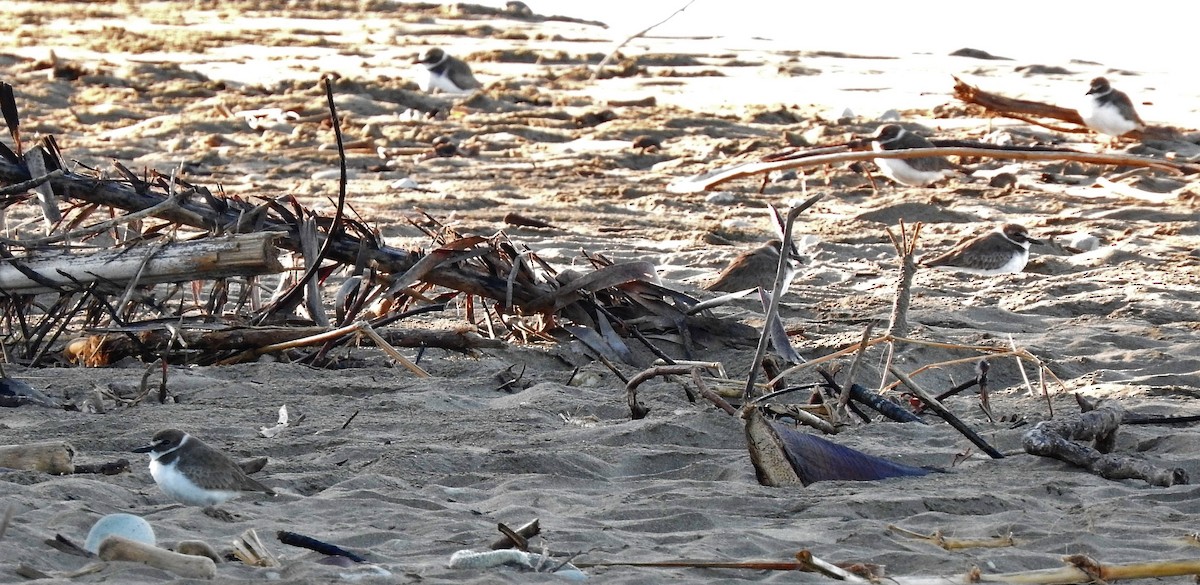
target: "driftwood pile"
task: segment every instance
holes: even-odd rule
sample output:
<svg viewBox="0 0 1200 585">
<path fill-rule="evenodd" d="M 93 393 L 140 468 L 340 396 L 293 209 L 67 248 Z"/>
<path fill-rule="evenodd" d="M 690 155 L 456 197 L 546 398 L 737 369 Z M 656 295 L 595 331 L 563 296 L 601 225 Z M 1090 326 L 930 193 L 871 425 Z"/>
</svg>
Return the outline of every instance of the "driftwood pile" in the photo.
<svg viewBox="0 0 1200 585">
<path fill-rule="evenodd" d="M 406 346 L 433 346 L 463 351 L 499 343 L 497 338 L 512 334 L 545 339 L 566 329 L 600 355 L 620 358 L 629 352 L 622 339 L 642 331 L 670 329 L 688 353 L 694 331 L 732 326 L 687 312 L 697 300 L 662 285 L 649 262 L 612 263 L 600 256 L 589 256 L 593 273 L 557 273 L 530 250 L 501 233 L 485 236 L 456 234 L 431 219 L 430 250 L 403 250 L 382 243 L 370 226 L 345 214 L 345 180 L 334 217 L 318 215 L 289 196 L 264 197 L 260 202 L 222 195 L 173 173 L 135 172 L 116 162 L 113 173 L 73 168 L 48 135 L 27 149 L 21 140 L 19 117 L 11 86 L 0 87 L 0 103 L 14 147 L 0 143 L 0 206 L 7 207 L 36 197 L 49 235 L 24 235 L 0 239 L 0 303 L 4 344 L 9 361 L 30 365 L 51 364 L 65 347 L 67 360 L 95 367 L 125 357 L 202 364 L 236 360 L 264 348 L 363 321 L 376 329 L 417 313 L 440 310 L 452 301 L 463 303 L 470 327 L 447 331 L 388 329 L 382 335 L 388 343 Z M 274 290 L 265 290 L 262 276 L 283 272 L 281 250 L 302 258 L 303 269 L 287 273 Z M 295 357 L 319 364 L 334 344 L 349 341 L 350 335 L 337 340 L 321 339 L 309 353 Z M 330 83 L 326 83 L 330 110 L 336 120 Z"/>
</svg>

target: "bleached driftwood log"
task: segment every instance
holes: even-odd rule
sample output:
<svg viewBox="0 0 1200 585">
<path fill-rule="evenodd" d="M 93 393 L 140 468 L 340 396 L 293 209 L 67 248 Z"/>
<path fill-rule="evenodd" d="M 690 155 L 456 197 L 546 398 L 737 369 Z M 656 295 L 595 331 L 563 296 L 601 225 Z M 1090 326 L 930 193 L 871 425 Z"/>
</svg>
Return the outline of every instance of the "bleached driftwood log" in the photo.
<svg viewBox="0 0 1200 585">
<path fill-rule="evenodd" d="M 209 352 L 244 351 L 312 336 L 327 332 L 329 328 L 315 327 L 232 327 L 214 330 L 196 329 L 176 326 L 169 328 L 114 328 L 73 340 L 63 352 L 68 361 L 93 367 L 104 366 L 129 356 L 154 355 L 180 348 L 180 352 Z M 435 347 L 465 352 L 473 349 L 504 346 L 501 340 L 486 338 L 470 329 L 443 330 L 389 328 L 379 331 L 389 344 L 404 347 Z"/>
<path fill-rule="evenodd" d="M 1190 482 L 1186 470 L 1179 468 L 1170 469 L 1158 467 L 1144 460 L 1107 453 L 1115 446 L 1116 434 L 1124 414 L 1120 406 L 1112 402 L 1105 402 L 1094 410 L 1068 419 L 1047 420 L 1040 422 L 1023 436 L 1023 448 L 1028 453 L 1053 458 L 1082 467 L 1107 479 L 1141 479 L 1153 485 L 1166 487 Z M 1095 449 L 1074 441 L 1095 440 Z"/>
<path fill-rule="evenodd" d="M 499 300 L 507 300 L 508 293 L 505 278 L 460 265 L 454 258 L 453 250 L 435 250 L 424 255 L 411 251 L 394 248 L 339 229 L 325 258 L 353 266 L 363 261 L 371 263 L 382 273 L 407 276 L 462 292 Z M 302 250 L 298 226 L 268 212 L 283 206 L 274 202 L 259 206 L 206 194 L 205 198 L 191 195 L 175 206 L 167 206 L 154 215 L 160 219 L 195 228 L 220 232 L 259 231 L 282 231 L 288 233 L 278 245 L 293 252 Z M 160 205 L 167 197 L 163 190 L 144 183 L 136 186 L 113 180 L 103 180 L 65 171 L 62 176 L 48 180 L 57 196 L 130 211 L 138 211 Z M 550 286 L 518 286 L 511 291 L 511 305 L 526 305 L 535 299 L 546 298 L 554 291 Z M 27 170 L 0 156 L 0 185 L 20 183 L 32 178 Z M 425 264 L 417 266 L 421 259 L 431 260 Z M 413 269 L 417 274 L 406 274 Z"/>
<path fill-rule="evenodd" d="M 112 284 L 122 288 L 135 281 L 139 285 L 275 273 L 283 271 L 275 241 L 286 235 L 281 232 L 260 232 L 224 237 L 141 246 L 129 249 L 110 249 L 88 254 L 77 254 L 60 251 L 33 254 L 29 256 L 0 259 L 0 290 L 10 294 L 37 294 L 57 291 L 61 288 L 75 289 L 98 281 Z"/>
<path fill-rule="evenodd" d="M 183 578 L 200 579 L 212 579 L 216 574 L 215 562 L 208 557 L 181 554 L 114 535 L 108 537 L 101 543 L 98 555 L 100 559 L 107 561 L 127 561 L 141 563 L 171 572 Z"/>
<path fill-rule="evenodd" d="M 0 468 L 33 470 L 56 475 L 70 474 L 74 472 L 73 458 L 75 451 L 71 444 L 61 441 L 49 441 L 29 444 L 0 446 Z"/>
</svg>

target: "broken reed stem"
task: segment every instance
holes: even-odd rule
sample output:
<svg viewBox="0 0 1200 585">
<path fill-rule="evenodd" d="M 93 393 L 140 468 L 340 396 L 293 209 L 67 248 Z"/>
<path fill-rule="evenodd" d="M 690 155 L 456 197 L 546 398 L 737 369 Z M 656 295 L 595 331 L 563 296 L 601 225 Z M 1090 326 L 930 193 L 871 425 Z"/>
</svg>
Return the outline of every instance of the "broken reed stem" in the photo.
<svg viewBox="0 0 1200 585">
<path fill-rule="evenodd" d="M 850 583 L 868 583 L 869 581 L 834 564 L 815 557 L 807 550 L 802 550 L 796 553 L 794 560 L 788 561 L 755 560 L 733 561 L 691 560 L 657 561 L 618 561 L 574 562 L 575 567 L 586 568 L 620 566 L 658 568 L 711 568 L 786 571 L 802 571 L 822 574 L 828 577 Z"/>
<path fill-rule="evenodd" d="M 304 254 L 307 267 L 304 273 L 292 287 L 271 305 L 263 310 L 251 323 L 259 325 L 278 310 L 295 306 L 297 297 L 306 291 L 309 281 L 315 278 L 324 259 L 328 257 L 335 244 L 337 234 L 342 230 L 345 218 L 348 172 L 344 144 L 333 91 L 333 80 L 329 75 L 321 79 L 325 89 L 327 105 L 329 110 L 339 158 L 339 172 L 338 196 L 335 212 L 324 239 L 314 258 L 308 258 L 308 254 Z M 319 300 L 314 304 L 320 305 Z"/>
<path fill-rule="evenodd" d="M 428 378 L 429 374 L 417 365 L 406 358 L 381 336 L 365 321 L 360 321 L 350 325 L 307 337 L 269 345 L 246 351 L 220 361 L 218 365 L 226 365 L 244 362 L 265 354 L 301 347 L 316 345 L 336 340 L 353 333 L 361 333 L 372 339 L 378 348 L 419 377 Z"/>
<path fill-rule="evenodd" d="M 422 378 L 429 378 L 432 376 L 416 364 L 405 357 L 394 347 L 389 343 L 366 321 L 359 321 L 355 325 L 373 341 L 377 347 L 413 373 Z"/>
<path fill-rule="evenodd" d="M 1003 548 L 1015 546 L 1015 541 L 1011 533 L 1005 536 L 983 539 L 956 539 L 946 538 L 941 529 L 929 534 L 923 534 L 903 528 L 893 524 L 888 524 L 888 529 L 911 538 L 927 541 L 946 550 L 951 550 L 973 548 Z"/>
<path fill-rule="evenodd" d="M 893 366 L 889 366 L 889 371 L 924 402 L 926 406 L 935 412 L 948 423 L 962 434 L 970 441 L 994 459 L 1000 459 L 1005 456 L 992 447 L 948 409 L 943 406 L 935 397 L 916 384 L 913 380 Z"/>
<path fill-rule="evenodd" d="M 850 399 L 851 389 L 854 384 L 855 376 L 868 346 L 868 342 L 875 325 L 875 321 L 870 321 L 864 329 L 863 333 L 859 342 L 857 351 L 848 371 L 846 380 L 838 399 L 837 408 L 845 408 Z"/>
<path fill-rule="evenodd" d="M 823 193 L 819 193 L 810 197 L 799 205 L 789 210 L 783 229 L 783 239 L 780 250 L 780 256 L 775 277 L 773 291 L 766 311 L 763 328 L 755 354 L 754 360 L 749 370 L 743 394 L 743 401 L 750 401 L 758 371 L 765 359 L 766 349 L 770 338 L 769 331 L 769 325 L 778 315 L 778 307 L 785 285 L 785 275 L 788 271 L 790 258 L 787 251 L 791 249 L 793 238 L 792 234 L 795 221 L 798 216 L 813 205 L 823 197 Z"/>
<path fill-rule="evenodd" d="M 1013 355 L 1032 362 L 1047 373 L 1066 391 L 1066 385 L 1042 364 L 1041 360 L 1024 349 L 1013 351 L 1008 349 L 985 346 L 957 344 L 883 335 L 865 342 L 867 346 L 893 342 L 914 344 L 928 347 L 966 351 L 972 351 L 993 356 L 1006 356 Z M 767 387 L 774 387 L 781 383 L 785 377 L 793 375 L 807 369 L 859 351 L 864 343 L 860 342 L 819 358 L 788 368 L 766 383 Z M 978 356 L 969 358 L 961 358 L 922 366 L 908 375 L 915 375 L 923 371 L 949 365 L 978 360 Z M 895 382 L 887 387 L 895 387 Z"/>
</svg>

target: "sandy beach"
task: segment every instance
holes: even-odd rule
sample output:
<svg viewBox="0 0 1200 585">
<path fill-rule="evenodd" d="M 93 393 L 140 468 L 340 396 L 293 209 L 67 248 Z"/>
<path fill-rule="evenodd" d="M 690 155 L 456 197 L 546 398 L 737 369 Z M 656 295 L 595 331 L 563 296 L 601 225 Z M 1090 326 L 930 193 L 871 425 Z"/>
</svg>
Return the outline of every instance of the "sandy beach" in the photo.
<svg viewBox="0 0 1200 585">
<path fill-rule="evenodd" d="M 1000 573 L 1060 567 L 1063 555 L 1085 554 L 1107 563 L 1200 558 L 1194 539 L 1200 506 L 1195 487 L 1109 480 L 1053 460 L 1019 453 L 1023 434 L 1040 419 L 1077 413 L 1075 394 L 1113 401 L 1140 417 L 1200 414 L 1200 187 L 1194 177 L 1065 162 L 962 161 L 983 173 L 926 188 L 900 187 L 839 164 L 817 171 L 732 181 L 709 193 L 672 193 L 671 183 L 781 150 L 800 139 L 814 147 L 865 137 L 888 119 L 931 137 L 1067 146 L 1090 152 L 1110 152 L 1106 138 L 982 116 L 952 97 L 952 75 L 1005 95 L 1075 106 L 1093 77 L 1104 75 L 1132 96 L 1146 122 L 1177 127 L 1185 138 L 1175 160 L 1200 157 L 1200 87 L 1173 84 L 1175 75 L 1083 61 L 988 60 L 942 54 L 856 54 L 821 47 L 649 35 L 629 43 L 613 67 L 624 75 L 592 81 L 589 70 L 621 37 L 592 23 L 477 14 L 465 9 L 342 0 L 277 10 L 274 2 L 228 2 L 8 2 L 0 40 L 0 79 L 13 85 L 25 141 L 52 134 L 69 162 L 110 173 L 115 160 L 136 171 L 182 169 L 187 181 L 247 199 L 285 195 L 330 214 L 337 194 L 337 161 L 320 78 L 331 74 L 346 137 L 352 211 L 392 247 L 429 248 L 426 214 L 462 234 L 507 234 L 558 270 L 591 268 L 581 251 L 654 263 L 664 283 L 701 298 L 717 296 L 704 288 L 732 259 L 774 237 L 765 205 L 785 207 L 817 192 L 826 194 L 795 226 L 806 261 L 779 307 L 792 344 L 809 361 L 856 344 L 868 323 L 886 330 L 899 269 L 886 229 L 923 222 L 920 253 L 936 253 L 1002 222 L 1018 222 L 1054 246 L 1035 247 L 1025 272 L 989 278 L 922 269 L 913 282 L 909 337 L 944 344 L 1023 349 L 1046 365 L 1048 398 L 1029 394 L 1023 376 L 1038 386 L 1038 368 L 1008 358 L 991 360 L 991 422 L 970 390 L 945 403 L 1007 457 L 992 460 L 936 416 L 927 425 L 881 422 L 851 425 L 829 439 L 867 453 L 942 471 L 921 477 L 776 488 L 757 484 L 741 422 L 705 401 L 687 402 L 684 377 L 647 381 L 638 393 L 651 414 L 630 421 L 624 382 L 560 329 L 557 343 L 496 333 L 506 344 L 470 352 L 402 350 L 433 376 L 419 379 L 373 347 L 342 348 L 343 368 L 315 369 L 276 357 L 245 365 L 168 367 L 172 403 L 106 404 L 104 413 L 25 407 L 0 409 L 0 445 L 67 440 L 80 464 L 130 459 L 132 473 L 106 476 L 0 469 L 0 515 L 13 511 L 0 543 L 0 582 L 27 582 L 18 569 L 31 566 L 52 576 L 37 583 L 157 583 L 178 580 L 172 573 L 132 563 L 109 563 L 93 574 L 64 577 L 92 561 L 45 545 L 58 534 L 80 544 L 100 516 L 123 511 L 146 518 L 163 546 L 198 538 L 227 553 L 234 538 L 253 527 L 283 563 L 278 569 L 218 563 L 217 581 L 465 583 L 553 583 L 561 576 L 447 567 L 452 552 L 487 549 L 501 523 L 515 527 L 537 517 L 543 530 L 529 547 L 581 565 L 608 562 L 790 560 L 803 549 L 828 562 L 884 564 L 888 576 L 961 576 L 973 568 Z M 220 506 L 222 518 L 174 503 L 153 484 L 145 456 L 129 452 L 163 428 L 182 428 L 236 458 L 269 457 L 257 478 L 279 495 L 248 494 Z M 104 388 L 137 388 L 146 364 L 129 360 L 105 368 L 4 366 L 7 374 L 65 402 Z M 1200 432 L 1192 425 L 1123 425 L 1115 450 L 1200 477 Z M 583 569 L 595 582 L 828 582 L 817 574 L 739 569 L 596 566 Z M 486 89 L 469 99 L 418 93 L 413 57 L 434 45 L 468 61 Z M 692 359 L 720 362 L 733 380 L 745 380 L 756 343 L 731 325 L 726 336 L 703 340 Z M 280 529 L 308 535 L 359 553 L 370 563 L 341 567 L 274 539 Z M 894 364 L 903 371 L 982 354 L 950 348 L 899 343 Z M 889 525 L 966 540 L 1012 535 L 1013 546 L 948 550 L 898 534 Z M 761 302 L 753 295 L 714 310 L 717 316 L 756 331 L 764 325 Z M 916 381 L 939 392 L 974 376 L 974 364 L 963 363 L 917 373 Z M 461 296 L 444 311 L 405 321 L 406 326 L 451 329 L 471 326 Z M 39 233 L 40 209 L 27 202 L 6 209 L 6 238 Z M 885 364 L 883 344 L 865 352 L 856 380 L 877 389 Z M 438 136 L 448 136 L 468 155 L 443 158 L 421 156 Z M 634 363 L 617 365 L 626 377 L 650 366 L 654 355 L 630 339 Z M 261 435 L 285 404 L 295 424 L 270 439 Z M 982 175 L 1002 169 L 1016 176 L 1013 188 L 992 188 Z M 1122 152 L 1166 157 L 1155 145 L 1125 142 Z M 1095 251 L 1063 251 L 1079 234 L 1095 237 Z M 551 229 L 505 223 L 509 212 L 545 221 Z M 643 135 L 661 144 L 644 152 L 632 146 Z M 681 347 L 664 334 L 661 346 L 681 359 Z M 504 385 L 505 371 L 524 372 L 516 384 Z M 808 370 L 789 384 L 821 381 Z"/>
</svg>

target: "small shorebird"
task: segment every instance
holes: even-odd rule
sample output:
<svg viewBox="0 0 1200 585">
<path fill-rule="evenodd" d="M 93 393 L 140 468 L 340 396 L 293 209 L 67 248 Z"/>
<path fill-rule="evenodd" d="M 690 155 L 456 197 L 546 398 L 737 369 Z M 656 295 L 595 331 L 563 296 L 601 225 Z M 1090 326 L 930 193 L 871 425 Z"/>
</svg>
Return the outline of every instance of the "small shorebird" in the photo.
<svg viewBox="0 0 1200 585">
<path fill-rule="evenodd" d="M 729 292 L 736 292 L 761 286 L 766 291 L 773 291 L 782 243 L 780 239 L 772 239 L 756 249 L 741 253 L 719 274 L 716 280 L 706 286 L 706 290 Z M 785 292 L 800 266 L 799 254 L 793 246 L 793 250 L 789 255 L 789 265 L 785 275 L 786 281 L 784 288 Z"/>
<path fill-rule="evenodd" d="M 921 259 L 922 266 L 950 269 L 985 276 L 1022 272 L 1027 263 L 1030 244 L 1042 244 L 1041 241 L 1030 237 L 1026 228 L 1018 224 L 1009 223 L 999 226 L 993 230 L 960 243 L 948 252 L 929 259 Z"/>
<path fill-rule="evenodd" d="M 418 85 L 422 91 L 430 92 L 437 90 L 449 93 L 467 93 L 483 86 L 474 77 L 467 63 L 446 53 L 440 48 L 433 47 L 423 52 L 414 62 L 424 66 L 426 75 L 418 78 Z"/>
<path fill-rule="evenodd" d="M 209 507 L 220 504 L 246 491 L 259 491 L 274 495 L 274 491 L 247 476 L 238 464 L 222 453 L 183 431 L 170 429 L 157 432 L 148 445 L 133 450 L 139 453 L 150 453 L 149 469 L 159 488 L 171 498 L 188 505 Z"/>
<path fill-rule="evenodd" d="M 878 158 L 873 160 L 883 174 L 899 184 L 910 186 L 927 186 L 949 175 L 956 173 L 955 166 L 943 157 L 921 157 L 917 158 L 897 159 Z M 876 152 L 891 150 L 922 148 L 934 148 L 933 144 L 922 136 L 909 132 L 897 124 L 885 124 L 877 129 L 871 141 L 872 149 Z"/>
<path fill-rule="evenodd" d="M 1112 87 L 1105 77 L 1097 77 L 1091 81 L 1090 88 L 1086 95 L 1090 96 L 1079 112 L 1086 126 L 1096 132 L 1115 138 L 1122 136 L 1132 131 L 1144 129 L 1145 125 L 1137 113 L 1128 95 Z"/>
</svg>

